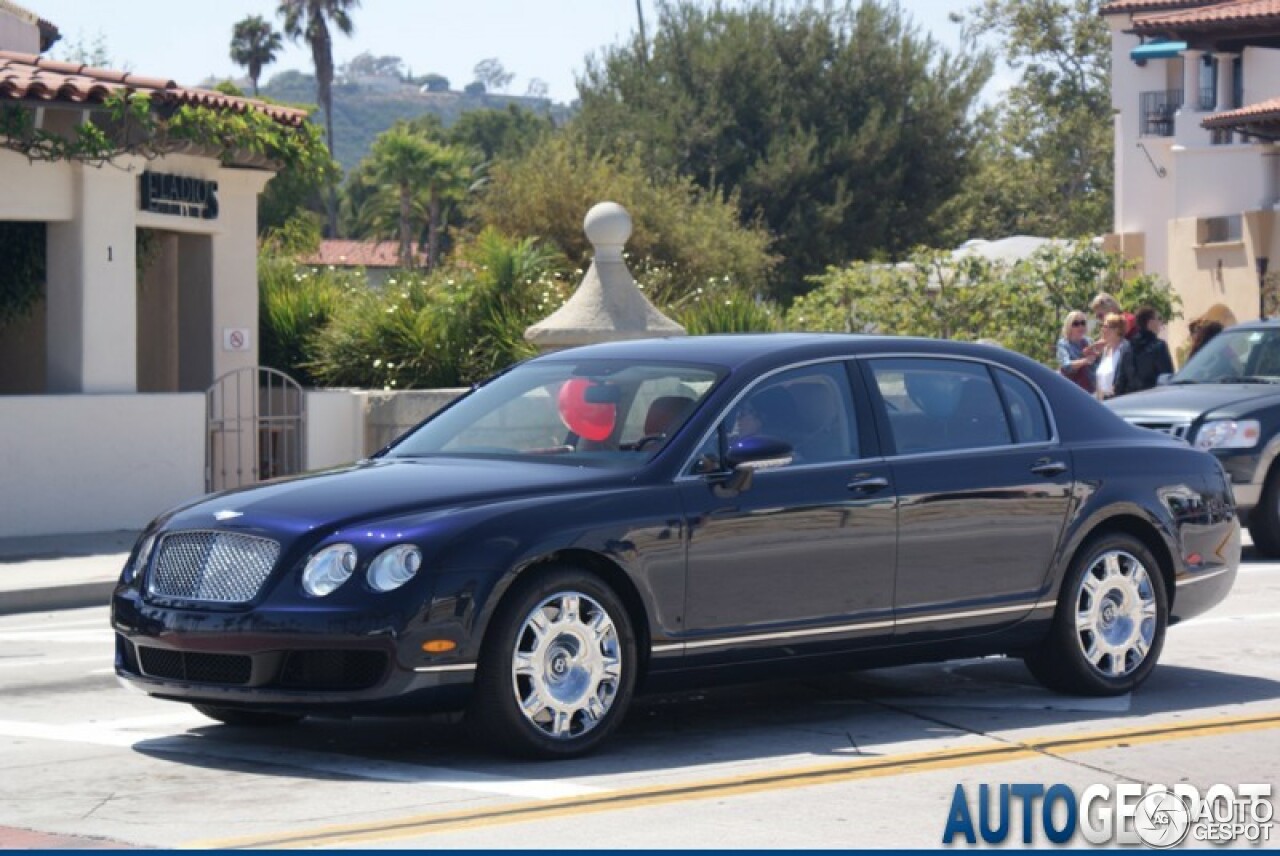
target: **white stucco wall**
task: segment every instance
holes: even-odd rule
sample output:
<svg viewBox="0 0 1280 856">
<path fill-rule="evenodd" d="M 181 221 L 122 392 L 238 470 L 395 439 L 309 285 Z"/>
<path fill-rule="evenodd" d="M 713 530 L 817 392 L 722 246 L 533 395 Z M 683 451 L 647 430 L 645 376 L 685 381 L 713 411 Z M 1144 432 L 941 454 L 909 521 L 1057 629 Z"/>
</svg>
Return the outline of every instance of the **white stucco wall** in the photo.
<svg viewBox="0 0 1280 856">
<path fill-rule="evenodd" d="M 69 162 L 32 162 L 19 153 L 5 149 L 0 150 L 0 220 L 19 221 L 67 221 L 73 217 L 72 166 Z"/>
<path fill-rule="evenodd" d="M 170 506 L 204 492 L 205 397 L 198 394 L 163 395 L 56 395 L 0 397 L 0 537 L 136 529 Z"/>
<path fill-rule="evenodd" d="M 306 416 L 303 469 L 310 471 L 348 464 L 364 457 L 364 399 L 360 392 L 353 390 L 306 390 L 304 394 Z"/>
<path fill-rule="evenodd" d="M 1176 193 L 1172 207 L 1164 212 L 1164 222 L 1174 219 L 1236 215 L 1262 207 L 1270 181 L 1270 159 L 1263 156 L 1269 146 L 1237 145 L 1190 148 L 1177 152 Z"/>
</svg>

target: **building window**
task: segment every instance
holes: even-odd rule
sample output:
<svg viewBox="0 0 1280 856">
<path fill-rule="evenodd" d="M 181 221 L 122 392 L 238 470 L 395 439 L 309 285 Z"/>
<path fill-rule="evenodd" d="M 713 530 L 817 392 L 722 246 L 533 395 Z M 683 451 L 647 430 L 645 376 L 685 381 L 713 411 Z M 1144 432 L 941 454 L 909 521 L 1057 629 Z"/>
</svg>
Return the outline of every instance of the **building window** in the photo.
<svg viewBox="0 0 1280 856">
<path fill-rule="evenodd" d="M 1244 65 L 1242 56 L 1238 56 L 1233 59 L 1233 88 L 1231 109 L 1238 109 L 1242 107 L 1244 103 Z"/>
<path fill-rule="evenodd" d="M 1210 134 L 1211 145 L 1229 145 L 1233 143 L 1234 139 L 1234 134 L 1232 130 L 1227 128 L 1212 128 Z"/>
<path fill-rule="evenodd" d="M 1242 215 L 1231 215 L 1221 217 L 1203 218 L 1198 221 L 1198 244 L 1203 245 L 1210 244 L 1229 243 L 1243 241 Z"/>
</svg>

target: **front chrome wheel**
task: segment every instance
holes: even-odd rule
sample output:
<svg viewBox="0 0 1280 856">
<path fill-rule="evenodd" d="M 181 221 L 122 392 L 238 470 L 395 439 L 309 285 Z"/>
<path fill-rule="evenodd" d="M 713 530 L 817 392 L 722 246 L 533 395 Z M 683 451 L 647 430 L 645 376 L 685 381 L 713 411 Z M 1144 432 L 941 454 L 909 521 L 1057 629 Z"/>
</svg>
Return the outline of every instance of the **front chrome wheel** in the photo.
<svg viewBox="0 0 1280 856">
<path fill-rule="evenodd" d="M 1145 661 L 1156 637 L 1158 613 L 1156 594 L 1149 572 L 1139 559 L 1124 550 L 1110 550 L 1098 556 L 1082 576 L 1075 598 L 1075 617 L 1076 639 L 1084 658 L 1099 675 L 1111 678 L 1121 678 L 1134 673 Z"/>
<path fill-rule="evenodd" d="M 607 610 L 591 597 L 576 591 L 556 592 L 538 604 L 526 615 L 518 632 L 511 663 L 511 678 L 519 710 L 528 722 L 549 737 L 559 740 L 576 738 L 593 730 L 610 710 L 617 696 L 624 675 L 617 628 Z"/>
</svg>

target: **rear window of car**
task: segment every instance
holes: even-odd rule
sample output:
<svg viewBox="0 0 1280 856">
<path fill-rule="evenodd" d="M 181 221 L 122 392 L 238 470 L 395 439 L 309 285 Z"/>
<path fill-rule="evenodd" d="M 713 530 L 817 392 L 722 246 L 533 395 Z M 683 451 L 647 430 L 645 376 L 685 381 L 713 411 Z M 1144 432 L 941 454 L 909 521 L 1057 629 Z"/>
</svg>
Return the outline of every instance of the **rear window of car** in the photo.
<svg viewBox="0 0 1280 856">
<path fill-rule="evenodd" d="M 1014 440 L 999 393 L 985 365 L 969 361 L 926 358 L 873 359 L 870 364 L 877 387 L 886 409 L 895 449 L 900 455 L 1010 445 Z"/>
</svg>

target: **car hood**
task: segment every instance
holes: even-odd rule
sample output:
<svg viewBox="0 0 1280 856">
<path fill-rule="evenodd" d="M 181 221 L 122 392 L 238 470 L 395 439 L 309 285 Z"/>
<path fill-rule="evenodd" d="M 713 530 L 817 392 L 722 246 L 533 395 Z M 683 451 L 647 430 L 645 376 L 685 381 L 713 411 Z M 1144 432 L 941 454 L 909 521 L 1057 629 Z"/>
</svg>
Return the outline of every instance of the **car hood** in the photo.
<svg viewBox="0 0 1280 856">
<path fill-rule="evenodd" d="M 1145 422 L 1192 422 L 1202 414 L 1226 411 L 1225 415 L 1244 412 L 1265 404 L 1280 403 L 1280 386 L 1265 384 L 1186 384 L 1163 386 L 1110 399 L 1106 403 L 1111 410 L 1127 420 Z"/>
<path fill-rule="evenodd" d="M 164 524 L 169 529 L 205 528 L 290 531 L 297 535 L 320 528 L 342 527 L 358 522 L 485 501 L 575 490 L 590 485 L 628 483 L 634 473 L 546 463 L 452 458 L 385 458 L 336 469 L 257 485 L 207 497 L 174 513 Z"/>
</svg>

